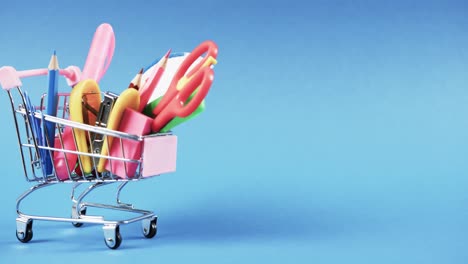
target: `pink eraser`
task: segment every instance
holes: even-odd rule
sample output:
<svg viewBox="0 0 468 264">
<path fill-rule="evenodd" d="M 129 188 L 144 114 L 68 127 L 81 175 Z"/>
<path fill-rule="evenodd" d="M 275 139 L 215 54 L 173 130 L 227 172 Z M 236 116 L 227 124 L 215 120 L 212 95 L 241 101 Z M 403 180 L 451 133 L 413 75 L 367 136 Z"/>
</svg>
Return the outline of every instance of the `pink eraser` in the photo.
<svg viewBox="0 0 468 264">
<path fill-rule="evenodd" d="M 148 134 L 151 132 L 152 119 L 141 113 L 130 108 L 126 108 L 124 112 L 117 131 L 119 131 L 134 135 L 141 136 Z M 127 139 L 114 138 L 109 153 L 111 157 L 115 157 L 135 160 L 139 160 L 141 156 L 142 145 L 142 141 L 139 141 Z M 139 163 L 133 162 L 108 159 L 107 160 L 105 168 L 112 173 L 123 178 L 131 178 L 135 176 L 135 173 Z"/>
<path fill-rule="evenodd" d="M 159 175 L 163 173 L 174 172 L 176 169 L 177 145 L 177 136 L 171 135 L 167 135 L 163 136 L 148 136 L 144 138 L 143 155 L 143 162 L 142 177 L 149 177 Z"/>
</svg>

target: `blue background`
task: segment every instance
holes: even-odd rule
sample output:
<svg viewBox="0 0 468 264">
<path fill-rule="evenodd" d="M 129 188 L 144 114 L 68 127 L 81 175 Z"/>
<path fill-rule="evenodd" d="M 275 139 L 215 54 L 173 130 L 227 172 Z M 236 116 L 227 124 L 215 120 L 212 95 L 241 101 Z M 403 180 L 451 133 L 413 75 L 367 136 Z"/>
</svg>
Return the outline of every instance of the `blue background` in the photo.
<svg viewBox="0 0 468 264">
<path fill-rule="evenodd" d="M 138 224 L 122 226 L 123 244 L 118 251 L 110 251 L 103 244 L 101 227 L 88 225 L 77 230 L 66 223 L 34 222 L 34 239 L 28 244 L 20 244 L 15 237 L 15 198 L 30 185 L 23 179 L 13 125 L 6 94 L 0 97 L 4 112 L 1 121 L 2 171 L 0 216 L 0 260 L 15 259 L 39 262 L 112 261 L 116 263 L 142 260 L 187 263 L 466 263 L 468 259 L 468 165 L 467 110 L 468 64 L 467 3 L 463 1 L 204 1 L 119 1 L 111 6 L 104 1 L 56 1 L 2 2 L 0 12 L 0 65 L 11 65 L 18 69 L 46 67 L 53 50 L 57 50 L 61 67 L 84 64 L 95 28 L 102 22 L 111 23 L 116 34 L 116 48 L 112 64 L 100 84 L 102 90 L 123 91 L 137 71 L 171 48 L 175 51 L 189 51 L 205 39 L 212 39 L 220 46 L 215 81 L 207 100 L 207 108 L 203 115 L 173 130 L 179 136 L 178 172 L 130 185 L 121 198 L 134 202 L 139 207 L 155 210 L 160 217 L 158 236 L 152 240 L 143 239 Z M 70 185 L 62 185 L 38 194 L 25 205 L 32 212 L 68 216 Z M 46 90 L 46 76 L 24 81 L 25 88 L 37 97 Z M 95 196 L 97 200 L 112 197 L 110 188 Z M 61 91 L 69 89 L 61 79 Z"/>
</svg>

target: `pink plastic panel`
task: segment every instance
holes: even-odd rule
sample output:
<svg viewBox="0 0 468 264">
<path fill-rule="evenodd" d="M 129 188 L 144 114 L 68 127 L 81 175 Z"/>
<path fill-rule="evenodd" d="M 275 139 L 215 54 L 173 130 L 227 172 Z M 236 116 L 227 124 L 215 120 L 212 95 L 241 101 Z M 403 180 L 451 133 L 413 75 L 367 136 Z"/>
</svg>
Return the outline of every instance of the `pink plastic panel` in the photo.
<svg viewBox="0 0 468 264">
<path fill-rule="evenodd" d="M 128 107 L 124 112 L 118 128 L 119 131 L 140 136 L 148 134 L 150 130 L 152 119 Z M 110 156 L 136 160 L 140 158 L 142 141 L 122 139 L 122 147 L 119 138 L 114 138 L 110 150 Z M 139 164 L 131 162 L 127 162 L 116 160 L 107 160 L 106 165 L 106 169 L 114 174 L 124 178 L 127 174 L 129 178 L 134 176 L 138 165 Z"/>
<path fill-rule="evenodd" d="M 144 139 L 143 162 L 143 166 L 142 177 L 147 177 L 156 175 L 164 173 L 173 172 L 176 170 L 177 146 L 177 136 L 172 135 L 168 136 L 147 137 Z"/>
</svg>

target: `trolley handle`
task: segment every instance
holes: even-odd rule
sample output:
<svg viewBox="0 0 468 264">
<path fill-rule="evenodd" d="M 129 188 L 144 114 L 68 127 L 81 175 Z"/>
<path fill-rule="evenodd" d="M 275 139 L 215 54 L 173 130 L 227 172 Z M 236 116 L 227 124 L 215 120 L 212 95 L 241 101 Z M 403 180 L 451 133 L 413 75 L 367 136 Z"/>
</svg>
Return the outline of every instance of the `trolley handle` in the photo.
<svg viewBox="0 0 468 264">
<path fill-rule="evenodd" d="M 0 68 L 0 85 L 3 89 L 8 91 L 13 88 L 22 86 L 22 83 L 19 77 L 18 73 L 13 67 L 9 66 L 5 66 Z"/>
<path fill-rule="evenodd" d="M 0 68 L 0 85 L 3 89 L 8 91 L 13 88 L 22 86 L 21 78 L 37 76 L 46 75 L 48 74 L 48 69 L 33 69 L 29 70 L 17 71 L 14 67 L 10 66 L 5 66 Z M 81 70 L 76 66 L 68 66 L 67 68 L 59 70 L 59 74 L 65 76 L 66 81 L 69 86 L 74 86 L 81 78 Z"/>
</svg>

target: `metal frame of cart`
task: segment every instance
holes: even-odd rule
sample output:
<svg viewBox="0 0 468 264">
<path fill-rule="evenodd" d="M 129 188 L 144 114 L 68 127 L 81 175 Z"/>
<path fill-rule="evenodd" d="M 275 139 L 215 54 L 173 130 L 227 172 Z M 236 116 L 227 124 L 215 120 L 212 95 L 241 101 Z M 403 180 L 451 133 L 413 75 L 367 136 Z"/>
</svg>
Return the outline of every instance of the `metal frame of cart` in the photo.
<svg viewBox="0 0 468 264">
<path fill-rule="evenodd" d="M 91 138 L 92 134 L 99 134 L 104 137 L 112 137 L 119 142 L 123 149 L 123 140 L 132 141 L 136 143 L 143 143 L 144 137 L 129 134 L 100 127 L 83 124 L 68 120 L 68 94 L 59 94 L 59 104 L 57 117 L 42 114 L 44 94 L 37 111 L 30 111 L 27 106 L 25 96 L 20 86 L 15 89 L 7 90 L 10 99 L 25 177 L 28 182 L 38 183 L 18 197 L 16 207 L 18 217 L 16 221 L 16 235 L 19 241 L 26 243 L 33 238 L 33 220 L 47 221 L 70 222 L 76 227 L 86 224 L 103 224 L 104 242 L 111 249 L 116 249 L 121 245 L 122 237 L 118 226 L 141 221 L 144 238 L 153 238 L 157 232 L 157 217 L 153 212 L 134 208 L 134 205 L 120 202 L 120 194 L 122 190 L 129 182 L 143 180 L 157 175 L 142 177 L 145 161 L 142 156 L 137 159 L 122 157 L 103 156 L 96 153 L 88 153 L 52 147 L 46 141 L 39 145 L 36 132 L 30 120 L 41 120 L 41 129 L 45 132 L 44 126 L 47 121 L 55 124 L 55 130 L 60 141 L 65 127 L 86 131 L 88 138 Z M 52 174 L 45 174 L 41 164 L 44 158 L 44 154 L 48 153 L 52 158 L 55 151 L 78 155 L 92 156 L 93 168 L 97 168 L 94 159 L 104 158 L 122 161 L 126 164 L 135 162 L 138 166 L 135 175 L 114 175 L 108 171 L 100 173 L 95 170 L 89 174 L 80 173 L 82 164 L 78 160 L 75 170 L 68 170 L 68 179 L 62 180 L 58 178 L 54 167 Z M 72 208 L 70 217 L 57 217 L 27 214 L 20 210 L 21 202 L 32 193 L 40 189 L 62 183 L 68 183 L 73 184 L 71 195 Z M 119 184 L 116 191 L 116 204 L 109 204 L 93 203 L 84 201 L 87 195 L 99 187 L 115 183 Z M 138 216 L 122 220 L 107 220 L 102 216 L 95 216 L 87 215 L 87 208 L 91 207 L 135 213 Z M 14 102 L 13 90 L 17 90 L 21 103 L 16 106 Z M 171 132 L 151 135 L 149 137 L 163 137 L 172 136 Z M 78 187 L 84 184 L 91 184 L 81 192 L 78 192 Z M 75 133 L 73 135 L 76 144 Z"/>
</svg>

